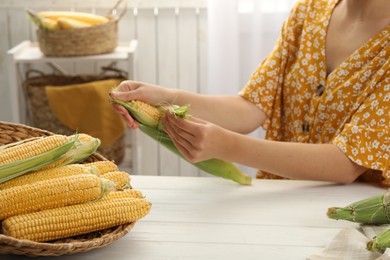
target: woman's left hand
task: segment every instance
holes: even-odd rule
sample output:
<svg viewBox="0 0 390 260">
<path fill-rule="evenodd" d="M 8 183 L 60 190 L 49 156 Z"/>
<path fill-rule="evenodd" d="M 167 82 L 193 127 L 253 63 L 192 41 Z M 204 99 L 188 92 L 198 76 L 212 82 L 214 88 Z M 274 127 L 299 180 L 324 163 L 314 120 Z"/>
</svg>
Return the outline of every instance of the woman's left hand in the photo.
<svg viewBox="0 0 390 260">
<path fill-rule="evenodd" d="M 170 137 L 173 142 L 178 149 L 190 162 L 194 163 L 214 158 L 220 157 L 224 142 L 225 130 L 222 128 L 216 125 L 198 118 L 192 117 L 188 119 L 177 118 L 170 112 L 168 110 L 163 118 L 164 130 Z"/>
</svg>

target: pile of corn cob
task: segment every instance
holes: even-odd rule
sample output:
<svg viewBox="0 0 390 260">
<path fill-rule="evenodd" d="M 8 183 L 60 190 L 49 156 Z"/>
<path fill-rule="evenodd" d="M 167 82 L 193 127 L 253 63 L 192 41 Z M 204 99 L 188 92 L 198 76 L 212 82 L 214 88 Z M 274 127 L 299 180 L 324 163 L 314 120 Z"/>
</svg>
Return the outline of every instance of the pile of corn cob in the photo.
<svg viewBox="0 0 390 260">
<path fill-rule="evenodd" d="M 97 139 L 85 134 L 78 134 L 71 136 L 55 135 L 27 140 L 8 145 L 0 146 L 0 220 L 2 228 L 2 234 L 20 239 L 26 239 L 39 242 L 55 240 L 93 232 L 137 221 L 150 211 L 151 203 L 145 199 L 139 190 L 132 189 L 129 174 L 119 170 L 117 165 L 110 161 L 100 161 L 82 164 L 81 162 L 95 152 L 101 142 Z"/>
<path fill-rule="evenodd" d="M 118 99 L 112 98 L 111 101 L 125 107 L 135 120 L 139 123 L 139 127 L 141 131 L 158 142 L 172 152 L 184 159 L 184 157 L 174 144 L 168 135 L 163 130 L 163 125 L 161 121 L 161 118 L 168 109 L 176 116 L 184 119 L 189 118 L 188 111 L 190 106 L 185 106 L 169 105 L 156 107 L 138 100 L 134 100 L 127 102 Z M 209 160 L 203 161 L 196 163 L 192 163 L 193 165 L 206 172 L 213 175 L 232 180 L 240 184 L 248 185 L 251 184 L 252 177 L 240 171 L 238 167 L 232 163 L 227 161 L 216 159 L 211 159 Z"/>
<path fill-rule="evenodd" d="M 329 208 L 327 212 L 327 216 L 332 219 L 341 220 L 345 220 L 362 224 L 367 225 L 373 225 L 390 224 L 390 191 L 388 191 L 383 194 L 374 196 L 354 202 L 344 207 L 333 207 Z M 379 251 L 384 252 L 386 248 L 390 248 L 390 229 L 387 229 L 371 239 L 367 244 L 367 249 L 373 251 Z"/>
</svg>

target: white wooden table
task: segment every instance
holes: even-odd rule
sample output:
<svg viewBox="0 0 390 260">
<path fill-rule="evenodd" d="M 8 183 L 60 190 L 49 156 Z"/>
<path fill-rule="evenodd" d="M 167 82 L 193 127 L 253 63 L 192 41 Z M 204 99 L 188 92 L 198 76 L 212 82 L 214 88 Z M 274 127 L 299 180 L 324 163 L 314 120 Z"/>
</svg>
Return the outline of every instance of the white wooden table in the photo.
<svg viewBox="0 0 390 260">
<path fill-rule="evenodd" d="M 252 186 L 241 186 L 231 181 L 212 177 L 132 176 L 132 184 L 134 188 L 140 189 L 153 205 L 150 214 L 138 222 L 129 234 L 117 241 L 103 248 L 83 253 L 60 257 L 61 259 L 78 260 L 94 260 L 98 259 L 121 260 L 129 259 L 144 260 L 191 260 L 268 259 L 304 259 L 314 253 L 318 252 L 329 243 L 336 234 L 344 227 L 357 227 L 357 224 L 345 221 L 336 221 L 327 218 L 326 211 L 331 206 L 343 206 L 357 200 L 382 193 L 385 190 L 366 184 L 358 183 L 346 186 L 323 182 L 266 180 L 254 180 Z M 1 260 L 25 259 L 21 256 L 8 256 L 0 255 Z M 45 260 L 58 258 L 45 257 Z"/>
</svg>

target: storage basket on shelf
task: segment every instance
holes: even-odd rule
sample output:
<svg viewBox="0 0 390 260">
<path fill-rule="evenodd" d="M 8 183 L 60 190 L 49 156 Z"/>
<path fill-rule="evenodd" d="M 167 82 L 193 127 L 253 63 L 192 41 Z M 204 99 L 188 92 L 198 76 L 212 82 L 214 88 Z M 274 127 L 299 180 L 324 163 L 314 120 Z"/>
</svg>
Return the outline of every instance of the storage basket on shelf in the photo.
<svg viewBox="0 0 390 260">
<path fill-rule="evenodd" d="M 105 17 L 108 19 L 108 22 L 89 27 L 81 28 L 75 28 L 63 30 L 51 30 L 44 27 L 37 17 L 37 15 L 32 11 L 28 11 L 30 16 L 38 25 L 36 32 L 40 50 L 41 50 L 44 55 L 56 57 L 95 55 L 113 52 L 117 46 L 118 42 L 118 23 L 126 11 L 126 7 L 119 16 L 112 16 L 113 11 L 116 10 L 119 4 L 123 0 L 119 0 L 115 5 L 108 13 Z"/>
<path fill-rule="evenodd" d="M 47 130 L 54 133 L 69 135 L 73 133 L 79 129 L 72 129 L 62 123 L 53 112 L 49 104 L 48 96 L 46 95 L 45 86 L 57 86 L 59 87 L 67 85 L 85 83 L 109 79 L 114 79 L 123 80 L 127 79 L 127 74 L 123 71 L 109 67 L 102 67 L 102 73 L 98 74 L 73 75 L 53 74 L 44 74 L 43 72 L 35 70 L 29 70 L 26 74 L 26 79 L 23 83 L 23 87 L 27 96 L 28 114 L 31 121 L 31 126 Z M 125 153 L 125 133 L 124 133 L 110 144 L 103 147 L 99 147 L 98 152 L 109 160 L 114 160 L 116 164 L 120 164 L 123 160 Z M 85 102 L 90 102 L 90 100 L 86 100 Z M 75 114 L 74 116 L 79 116 L 79 114 Z M 87 115 L 92 117 L 96 115 Z"/>
<path fill-rule="evenodd" d="M 136 222 L 122 225 L 99 231 L 73 237 L 47 242 L 36 242 L 28 240 L 22 240 L 0 234 L 0 254 L 10 254 L 32 256 L 56 256 L 81 252 L 85 252 L 93 249 L 105 246 L 119 239 L 128 233 L 132 229 Z M 44 136 L 48 136 L 54 134 L 48 131 L 24 125 L 0 121 L 0 145 L 4 145 L 33 137 Z M 91 162 L 107 160 L 103 156 L 97 153 L 93 153 L 85 162 Z"/>
</svg>

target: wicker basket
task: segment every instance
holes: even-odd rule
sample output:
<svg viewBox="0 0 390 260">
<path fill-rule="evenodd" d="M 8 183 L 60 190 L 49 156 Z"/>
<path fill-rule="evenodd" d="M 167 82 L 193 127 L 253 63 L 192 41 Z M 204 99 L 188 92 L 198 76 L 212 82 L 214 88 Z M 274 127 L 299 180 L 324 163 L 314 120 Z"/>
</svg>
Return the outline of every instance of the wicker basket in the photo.
<svg viewBox="0 0 390 260">
<path fill-rule="evenodd" d="M 116 17 L 111 15 L 115 11 L 122 0 L 119 0 L 106 16 L 109 20 L 108 22 L 100 25 L 90 27 L 61 30 L 49 30 L 40 25 L 36 31 L 37 38 L 41 52 L 47 56 L 59 57 L 80 56 L 103 54 L 113 52 L 118 44 L 118 23 L 119 21 L 126 11 L 126 6 L 120 15 Z M 29 10 L 28 13 L 33 20 L 40 24 L 40 20 L 34 12 Z"/>
<path fill-rule="evenodd" d="M 69 135 L 74 133 L 76 129 L 71 129 L 61 123 L 59 119 L 55 116 L 50 107 L 47 96 L 45 92 L 45 85 L 57 86 L 84 83 L 98 80 L 109 79 L 127 79 L 127 75 L 123 71 L 111 68 L 102 68 L 103 70 L 102 74 L 92 75 L 68 75 L 46 74 L 36 70 L 29 70 L 26 74 L 26 79 L 23 83 L 23 87 L 27 96 L 28 110 L 32 126 L 50 131 L 54 133 Z M 125 153 L 125 133 L 112 144 L 104 148 L 99 147 L 97 151 L 109 160 L 114 160 L 116 164 L 120 164 L 123 160 Z M 31 76 L 34 74 L 39 76 Z"/>
<path fill-rule="evenodd" d="M 85 252 L 93 249 L 103 247 L 117 240 L 127 234 L 132 229 L 135 224 L 135 222 L 128 224 L 119 226 L 99 231 L 73 237 L 43 243 L 26 240 L 21 240 L 0 234 L 0 254 L 10 254 L 32 256 L 56 256 L 81 252 Z M 47 136 L 54 134 L 48 131 L 35 128 L 24 125 L 11 123 L 0 121 L 0 145 L 2 145 L 15 142 L 32 137 Z M 103 156 L 97 153 L 93 153 L 85 162 L 90 162 L 106 160 Z"/>
<path fill-rule="evenodd" d="M 44 55 L 56 57 L 95 55 L 113 52 L 117 45 L 118 37 L 117 33 L 118 29 L 118 18 L 110 18 L 110 21 L 101 25 L 91 27 L 63 30 L 50 30 L 42 28 L 38 28 L 36 32 L 40 50 Z"/>
</svg>

